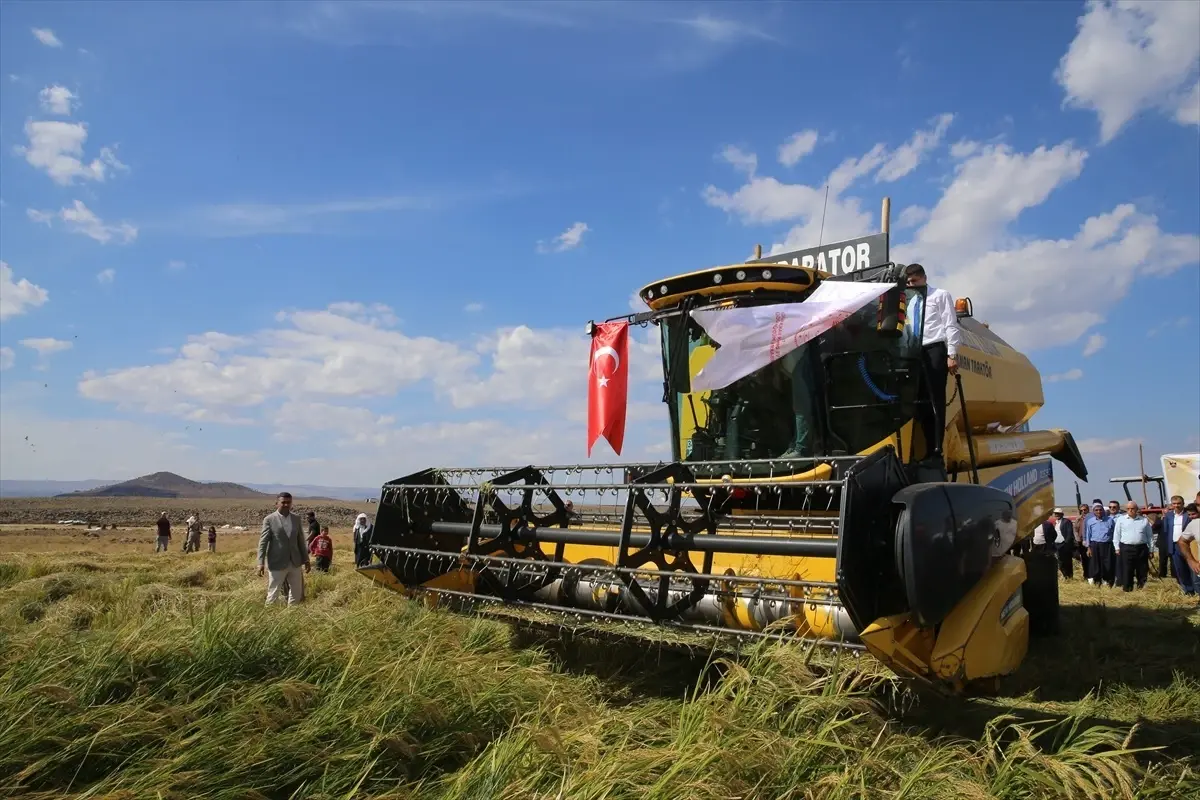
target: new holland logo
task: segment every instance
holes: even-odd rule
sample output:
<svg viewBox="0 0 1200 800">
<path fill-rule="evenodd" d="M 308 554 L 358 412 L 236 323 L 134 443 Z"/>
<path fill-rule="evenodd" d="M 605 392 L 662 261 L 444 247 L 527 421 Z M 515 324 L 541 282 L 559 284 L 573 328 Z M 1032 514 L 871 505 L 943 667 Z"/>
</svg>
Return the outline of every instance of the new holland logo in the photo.
<svg viewBox="0 0 1200 800">
<path fill-rule="evenodd" d="M 1005 624 L 1012 616 L 1023 604 L 1023 593 L 1020 586 L 1016 590 L 1005 603 L 1001 610 L 1000 617 L 1001 624 Z"/>
</svg>

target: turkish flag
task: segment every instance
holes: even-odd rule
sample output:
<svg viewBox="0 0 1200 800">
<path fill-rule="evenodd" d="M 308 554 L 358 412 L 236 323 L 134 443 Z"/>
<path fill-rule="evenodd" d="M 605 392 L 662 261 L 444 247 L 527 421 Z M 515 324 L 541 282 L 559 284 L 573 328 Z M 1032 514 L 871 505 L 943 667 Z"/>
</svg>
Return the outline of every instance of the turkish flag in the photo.
<svg viewBox="0 0 1200 800">
<path fill-rule="evenodd" d="M 625 321 L 595 323 L 589 360 L 588 404 L 588 454 L 590 458 L 592 447 L 598 438 L 603 435 L 618 456 L 621 452 L 625 427 L 628 385 L 628 335 L 629 323 Z"/>
</svg>

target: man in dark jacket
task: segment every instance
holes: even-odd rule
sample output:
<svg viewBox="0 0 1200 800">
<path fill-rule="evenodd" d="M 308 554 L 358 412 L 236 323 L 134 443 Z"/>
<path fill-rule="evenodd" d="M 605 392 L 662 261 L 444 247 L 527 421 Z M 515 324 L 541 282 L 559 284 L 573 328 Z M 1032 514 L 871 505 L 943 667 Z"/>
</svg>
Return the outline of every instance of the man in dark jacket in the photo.
<svg viewBox="0 0 1200 800">
<path fill-rule="evenodd" d="M 1184 595 L 1193 595 L 1197 593 L 1196 579 L 1178 542 L 1189 521 L 1182 496 L 1176 495 L 1171 497 L 1171 508 L 1163 515 L 1162 534 L 1160 541 L 1160 554 L 1161 552 L 1161 543 L 1165 543 L 1167 552 L 1170 557 L 1176 579 Z"/>
<path fill-rule="evenodd" d="M 163 511 L 156 523 L 157 532 L 156 537 L 156 547 L 155 552 L 166 552 L 170 543 L 171 533 L 171 527 L 167 512 Z"/>
<path fill-rule="evenodd" d="M 1077 544 L 1073 526 L 1071 520 L 1065 517 L 1063 509 L 1056 507 L 1053 511 L 1053 518 L 1044 523 L 1046 544 L 1052 548 L 1056 554 L 1060 572 L 1064 578 L 1069 579 L 1073 577 L 1073 558 Z"/>
</svg>

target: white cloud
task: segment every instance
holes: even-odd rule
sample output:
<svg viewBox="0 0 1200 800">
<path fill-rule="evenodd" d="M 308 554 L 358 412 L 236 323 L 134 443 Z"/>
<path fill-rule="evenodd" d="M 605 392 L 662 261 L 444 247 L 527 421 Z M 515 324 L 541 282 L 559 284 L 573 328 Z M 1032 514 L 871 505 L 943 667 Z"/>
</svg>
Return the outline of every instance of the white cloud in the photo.
<svg viewBox="0 0 1200 800">
<path fill-rule="evenodd" d="M 900 215 L 898 230 L 918 226 L 907 243 L 893 235 L 891 257 L 900 262 L 921 261 L 931 275 L 931 282 L 975 301 L 976 314 L 990 323 L 993 330 L 1020 349 L 1033 349 L 1069 344 L 1104 322 L 1107 311 L 1124 297 L 1133 281 L 1144 275 L 1163 275 L 1200 262 L 1200 236 L 1162 232 L 1155 217 L 1125 203 L 1084 220 L 1073 236 L 1043 240 L 1013 232 L 1023 213 L 1044 203 L 1054 190 L 1081 175 L 1089 154 L 1069 141 L 1021 152 L 1004 143 L 959 142 L 950 148 L 951 170 L 940 198 L 931 209 L 909 206 Z M 823 187 L 784 183 L 771 176 L 753 174 L 734 192 L 707 186 L 703 196 L 708 205 L 737 216 L 746 225 L 793 222 L 783 241 L 772 244 L 767 255 L 863 235 L 879 229 L 875 218 L 849 190 L 860 179 L 875 173 L 878 181 L 905 171 L 939 141 L 951 118 L 947 113 L 893 152 L 880 143 L 864 154 L 844 159 L 826 179 L 830 190 L 827 210 Z M 1070 295 L 1077 300 L 1064 310 L 1059 298 Z"/>
<path fill-rule="evenodd" d="M 349 317 L 370 325 L 390 327 L 399 324 L 399 320 L 388 305 L 380 303 L 364 304 L 366 303 L 341 301 L 332 303 L 327 307 L 330 312 L 342 316 Z"/>
<path fill-rule="evenodd" d="M 1193 2 L 1151 2 L 1147 0 L 1127 0 L 1117 3 L 1089 1 L 1085 12 L 1078 20 L 1078 31 L 1054 73 L 1065 94 L 1065 106 L 1096 111 L 1099 118 L 1101 142 L 1108 143 L 1136 114 L 1149 109 L 1161 109 L 1183 124 L 1200 124 L 1200 94 L 1185 94 L 1185 87 L 1193 78 L 1200 55 L 1200 4 Z"/>
<path fill-rule="evenodd" d="M 1175 113 L 1175 120 L 1184 125 L 1195 125 L 1200 126 L 1200 82 L 1197 82 L 1180 103 Z"/>
<path fill-rule="evenodd" d="M 396 195 L 338 200 L 315 203 L 274 204 L 266 203 L 228 203 L 195 208 L 163 224 L 174 232 L 219 237 L 232 237 L 268 234 L 305 234 L 320 230 L 332 220 L 355 215 L 431 210 L 455 198 L 408 195 Z"/>
<path fill-rule="evenodd" d="M 792 167 L 804 157 L 813 151 L 818 139 L 817 131 L 809 129 L 794 134 L 779 147 L 778 159 L 781 164 L 788 167 Z"/>
<path fill-rule="evenodd" d="M 886 146 L 882 143 L 878 143 L 862 156 L 847 158 L 832 171 L 827 181 L 833 194 L 838 195 L 859 180 L 874 171 L 888 160 L 889 152 Z"/>
<path fill-rule="evenodd" d="M 557 423 L 519 423 L 494 419 L 416 424 L 352 431 L 342 439 L 333 431 L 332 443 L 315 458 L 307 446 L 290 442 L 238 447 L 206 446 L 210 431 L 162 429 L 147 423 L 98 418 L 80 419 L 49 418 L 35 408 L 5 407 L 4 425 L 0 426 L 0 460 L 7 476 L 119 480 L 164 469 L 199 480 L 328 485 L 330 474 L 351 485 L 378 486 L 389 479 L 434 465 L 469 466 L 568 463 L 584 461 L 585 437 L 581 428 Z M 78 457 L 81 452 L 105 454 L 101 465 Z M 256 461 L 255 449 L 265 456 Z"/>
<path fill-rule="evenodd" d="M 728 163 L 739 171 L 745 172 L 748 176 L 753 176 L 757 169 L 757 156 L 753 153 L 747 153 L 736 146 L 732 145 L 727 145 L 720 153 L 721 159 Z"/>
<path fill-rule="evenodd" d="M 1174 319 L 1162 322 L 1148 329 L 1146 335 L 1152 338 L 1165 331 L 1172 329 L 1182 329 L 1188 326 L 1191 321 L 1191 316 L 1184 315 Z"/>
<path fill-rule="evenodd" d="M 0 320 L 20 315 L 33 308 L 40 307 L 48 301 L 48 291 L 32 283 L 27 279 L 23 278 L 18 281 L 13 280 L 13 271 L 7 262 L 0 261 Z"/>
<path fill-rule="evenodd" d="M 954 115 L 942 114 L 932 120 L 930 129 L 915 132 L 910 140 L 893 151 L 879 142 L 863 155 L 844 159 L 820 185 L 785 184 L 773 177 L 750 174 L 745 184 L 731 193 L 709 184 L 702 193 L 706 204 L 738 216 L 745 224 L 765 224 L 798 220 L 782 241 L 772 244 L 766 254 L 771 254 L 860 236 L 878 229 L 874 214 L 864 210 L 858 198 L 843 194 L 859 180 L 875 172 L 876 182 L 896 180 L 912 172 L 926 155 L 939 144 Z M 757 157 L 739 151 L 739 162 L 743 167 Z"/>
<path fill-rule="evenodd" d="M 677 21 L 682 25 L 690 29 L 703 39 L 717 43 L 727 43 L 743 39 L 757 39 L 767 41 L 776 41 L 775 38 L 758 28 L 745 22 L 724 18 L 716 17 L 702 13 L 693 17 Z"/>
<path fill-rule="evenodd" d="M 115 239 L 122 243 L 130 243 L 136 239 L 139 229 L 130 223 L 106 224 L 80 200 L 75 200 L 71 206 L 62 208 L 58 213 L 27 208 L 27 215 L 32 221 L 52 226 L 52 221 L 56 216 L 64 222 L 69 232 L 87 236 L 104 245 Z"/>
<path fill-rule="evenodd" d="M 281 442 L 323 437 L 360 455 L 355 470 L 369 463 L 386 463 L 388 474 L 395 471 L 397 454 L 407 450 L 413 469 L 431 460 L 514 463 L 582 458 L 587 395 L 579 381 L 586 371 L 589 341 L 582 330 L 535 330 L 524 326 L 499 330 L 469 345 L 426 337 L 411 337 L 387 325 L 366 323 L 353 312 L 360 307 L 380 315 L 380 309 L 365 304 L 339 303 L 336 310 L 282 312 L 275 326 L 240 336 L 211 331 L 190 337 L 174 357 L 160 363 L 84 374 L 77 387 L 82 396 L 129 411 L 170 416 L 189 421 L 267 427 Z M 653 335 L 639 336 L 636 327 L 630 337 L 630 436 L 665 418 L 661 403 L 653 402 L 661 388 L 661 361 Z M 426 421 L 403 418 L 413 414 L 476 415 L 491 412 L 506 418 Z"/>
<path fill-rule="evenodd" d="M 1065 372 L 1046 375 L 1043 382 L 1052 383 L 1063 381 L 1073 381 L 1081 379 L 1084 374 L 1081 368 L 1073 368 Z"/>
<path fill-rule="evenodd" d="M 1159 229 L 1156 217 L 1138 212 L 1132 204 L 1125 204 L 1086 220 L 1073 237 L 1053 240 L 1002 241 L 991 215 L 966 216 L 962 227 L 937 245 L 923 244 L 920 230 L 913 246 L 898 249 L 897 258 L 907 262 L 910 250 L 931 272 L 942 273 L 941 283 L 957 296 L 973 296 L 977 315 L 988 320 L 993 330 L 1018 348 L 1031 350 L 1071 343 L 1105 319 L 1106 312 L 1125 296 L 1133 282 L 1141 275 L 1164 274 L 1200 261 L 1200 236 L 1168 234 Z M 1020 185 L 1006 187 L 1003 180 L 994 185 L 999 203 L 1007 196 L 1019 205 Z M 1004 160 L 1009 178 L 1019 182 L 1022 172 Z M 976 224 L 981 234 L 977 244 L 969 241 L 970 224 Z M 1059 298 L 1069 295 L 1073 298 L 1072 309 L 1064 309 Z"/>
<path fill-rule="evenodd" d="M 56 36 L 52 30 L 44 28 L 32 28 L 32 33 L 37 40 L 42 44 L 51 47 L 58 48 L 62 47 L 62 42 Z"/>
<path fill-rule="evenodd" d="M 954 114 L 944 113 L 932 120 L 933 127 L 927 130 L 917 131 L 910 140 L 893 151 L 876 174 L 875 178 L 876 182 L 893 182 L 910 174 L 921 162 L 926 155 L 940 144 L 947 129 L 953 120 Z"/>
<path fill-rule="evenodd" d="M 114 151 L 108 147 L 101 148 L 99 156 L 86 165 L 83 161 L 83 146 L 88 136 L 86 124 L 57 121 L 36 121 L 30 120 L 25 123 L 24 129 L 29 142 L 27 146 L 15 146 L 14 151 L 19 155 L 23 155 L 30 165 L 45 172 L 52 180 L 61 185 L 71 185 L 78 179 L 104 182 L 112 170 L 129 169 L 118 160 Z"/>
<path fill-rule="evenodd" d="M 1143 440 L 1137 438 L 1122 438 L 1116 439 L 1094 438 L 1077 439 L 1077 445 L 1081 453 L 1085 455 L 1107 453 L 1135 447 Z"/>
<path fill-rule="evenodd" d="M 483 310 L 484 304 L 477 302 L 472 302 L 464 305 L 464 311 L 468 313 L 477 313 Z"/>
<path fill-rule="evenodd" d="M 280 325 L 240 337 L 212 331 L 189 339 L 176 359 L 160 364 L 113 370 L 104 374 L 85 372 L 78 389 L 86 397 L 148 412 L 186 416 L 200 409 L 249 409 L 282 399 L 346 397 L 361 399 L 391 396 L 402 389 L 429 379 L 444 385 L 455 382 L 479 363 L 479 356 L 453 344 L 428 337 L 410 337 L 370 319 L 366 319 L 343 303 L 334 309 L 281 312 L 277 317 Z M 386 307 L 364 306 L 377 319 L 390 313 Z"/>
<path fill-rule="evenodd" d="M 914 205 L 904 208 L 898 216 L 895 228 L 900 230 L 914 228 L 924 223 L 929 218 L 930 210 L 923 207 Z"/>
<path fill-rule="evenodd" d="M 223 448 L 218 451 L 220 455 L 240 457 L 241 458 L 257 458 L 263 454 L 258 450 L 250 450 L 234 448 Z"/>
<path fill-rule="evenodd" d="M 102 284 L 111 284 L 115 278 L 115 269 L 111 268 L 106 268 L 97 274 L 97 281 Z"/>
<path fill-rule="evenodd" d="M 170 271 L 176 272 L 184 270 L 187 266 L 185 261 L 180 260 L 170 260 L 167 264 L 167 269 Z"/>
<path fill-rule="evenodd" d="M 453 406 L 457 408 L 472 408 L 494 404 L 511 403 L 528 407 L 561 407 L 564 400 L 585 401 L 586 395 L 579 390 L 580 364 L 586 370 L 590 341 L 581 330 L 537 330 L 524 325 L 497 331 L 477 344 L 476 351 L 489 357 L 492 371 L 484 379 L 470 373 L 444 385 Z M 661 380 L 661 362 L 657 347 L 652 338 L 640 339 L 632 334 L 629 338 L 631 382 Z"/>
<path fill-rule="evenodd" d="M 33 223 L 44 224 L 48 227 L 52 227 L 52 222 L 56 215 L 51 211 L 43 211 L 31 208 L 27 208 L 26 212 L 28 217 Z"/>
<path fill-rule="evenodd" d="M 72 348 L 72 342 L 49 337 L 41 338 L 26 338 L 19 340 L 20 344 L 38 353 L 38 364 L 35 369 L 43 370 L 47 368 L 46 360 L 54 354 L 68 350 Z"/>
<path fill-rule="evenodd" d="M 1027 154 L 1014 152 L 1008 145 L 999 144 L 980 146 L 967 158 L 958 160 L 953 181 L 945 191 L 916 237 L 916 248 L 956 252 L 989 247 L 997 243 L 1006 226 L 1027 209 L 1042 204 L 1053 190 L 1081 173 L 1087 154 L 1066 142 L 1050 148 L 1042 146 Z"/>
<path fill-rule="evenodd" d="M 48 113 L 63 116 L 69 116 L 72 112 L 72 105 L 74 101 L 78 100 L 78 96 L 62 85 L 54 85 L 41 89 L 39 96 L 41 108 Z"/>
<path fill-rule="evenodd" d="M 581 244 L 584 233 L 590 230 L 589 226 L 583 222 L 576 222 L 556 237 L 551 245 L 547 245 L 540 240 L 537 245 L 537 250 L 542 253 L 553 252 L 563 252 L 577 247 Z"/>
<path fill-rule="evenodd" d="M 1103 349 L 1106 344 L 1107 340 L 1105 336 L 1098 333 L 1093 333 L 1086 341 L 1082 354 L 1085 357 L 1090 357 Z"/>
<path fill-rule="evenodd" d="M 0 347 L 0 370 L 5 370 L 11 368 L 15 362 L 15 353 L 11 348 L 4 346 L 6 347 Z"/>
</svg>

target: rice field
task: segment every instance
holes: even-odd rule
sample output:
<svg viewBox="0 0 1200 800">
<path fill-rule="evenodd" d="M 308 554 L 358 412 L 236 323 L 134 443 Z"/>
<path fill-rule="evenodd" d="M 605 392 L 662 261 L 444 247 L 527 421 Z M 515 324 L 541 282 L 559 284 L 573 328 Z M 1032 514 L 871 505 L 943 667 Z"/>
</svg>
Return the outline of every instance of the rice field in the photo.
<svg viewBox="0 0 1200 800">
<path fill-rule="evenodd" d="M 373 586 L 350 569 L 346 531 L 338 531 L 334 570 L 309 576 L 307 602 L 298 608 L 264 607 L 265 581 L 254 574 L 252 536 L 226 537 L 215 554 L 151 553 L 149 531 L 142 542 L 102 546 L 65 533 L 54 550 L 19 546 L 31 537 L 0 537 L 0 795 L 33 798 L 393 799 L 650 798 L 689 800 L 749 798 L 1183 798 L 1200 796 L 1200 678 L 1196 671 L 1200 610 L 1166 580 L 1133 595 L 1065 581 L 1062 636 L 1035 643 L 1024 669 L 991 698 L 925 696 L 859 659 L 817 670 L 797 649 L 766 643 L 729 655 L 631 640 L 603 643 L 521 629 L 503 621 L 433 610 Z"/>
</svg>

